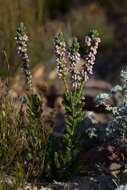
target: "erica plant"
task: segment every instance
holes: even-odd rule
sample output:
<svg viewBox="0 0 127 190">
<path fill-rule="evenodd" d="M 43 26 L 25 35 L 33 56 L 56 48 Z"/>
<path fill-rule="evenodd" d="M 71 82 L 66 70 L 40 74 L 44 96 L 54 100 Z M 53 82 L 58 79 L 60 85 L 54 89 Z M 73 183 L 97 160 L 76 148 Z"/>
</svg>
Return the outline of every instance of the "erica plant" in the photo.
<svg viewBox="0 0 127 190">
<path fill-rule="evenodd" d="M 20 23 L 20 25 L 17 30 L 16 36 L 15 38 L 17 46 L 17 53 L 18 55 L 21 60 L 21 65 L 22 73 L 24 77 L 25 86 L 26 90 L 31 91 L 32 89 L 32 77 L 29 67 L 30 67 L 29 64 L 30 60 L 29 59 L 27 45 L 28 47 L 28 37 L 26 33 L 25 32 L 25 28 L 23 23 Z"/>
<path fill-rule="evenodd" d="M 84 98 L 85 84 L 85 83 L 93 73 L 93 66 L 95 61 L 95 57 L 100 39 L 98 36 L 97 32 L 93 31 L 85 38 L 85 45 L 86 49 L 85 56 L 84 55 L 85 60 L 83 64 L 82 65 L 81 58 L 80 49 L 80 45 L 77 39 L 78 38 L 74 38 L 72 43 L 70 47 L 69 48 L 66 42 L 65 43 L 64 37 L 62 33 L 59 33 L 56 37 L 54 41 L 56 57 L 57 67 L 57 73 L 59 78 L 63 80 L 65 88 L 64 98 L 65 114 L 65 128 L 63 140 L 64 147 L 61 154 L 59 153 L 54 155 L 57 157 L 57 161 L 61 160 L 60 161 L 60 166 L 61 164 L 65 171 L 66 170 L 70 168 L 72 169 L 73 162 L 77 160 L 77 157 L 79 154 L 80 149 L 79 144 L 79 139 L 80 137 L 76 135 L 75 130 L 78 125 L 84 120 L 85 116 L 84 109 L 83 111 L 84 104 L 82 100 Z"/>
<path fill-rule="evenodd" d="M 30 69 L 30 62 L 28 54 L 28 37 L 25 31 L 25 27 L 23 23 L 20 23 L 20 25 L 17 30 L 15 39 L 16 41 L 17 49 L 17 53 L 21 61 L 21 68 L 24 80 L 25 88 L 27 91 L 28 92 L 24 99 L 26 100 L 23 103 L 25 102 L 27 105 L 27 112 L 32 120 L 32 117 L 34 121 L 40 120 L 42 113 L 43 109 L 42 108 L 42 102 L 39 96 L 33 92 L 32 77 Z"/>
<path fill-rule="evenodd" d="M 21 67 L 24 78 L 25 88 L 27 92 L 24 97 L 22 103 L 23 107 L 25 107 L 25 117 L 23 121 L 23 125 L 22 128 L 24 133 L 24 137 L 26 141 L 26 144 L 24 145 L 24 149 L 22 154 L 23 156 L 24 167 L 28 177 L 40 177 L 43 173 L 45 158 L 47 147 L 49 134 L 48 130 L 44 126 L 44 120 L 43 113 L 42 100 L 40 96 L 36 93 L 34 93 L 32 82 L 32 77 L 29 64 L 30 62 L 28 55 L 28 49 L 27 45 L 28 41 L 28 37 L 25 32 L 25 28 L 23 23 L 21 23 L 17 30 L 16 36 L 17 52 L 19 57 L 21 61 Z"/>
</svg>

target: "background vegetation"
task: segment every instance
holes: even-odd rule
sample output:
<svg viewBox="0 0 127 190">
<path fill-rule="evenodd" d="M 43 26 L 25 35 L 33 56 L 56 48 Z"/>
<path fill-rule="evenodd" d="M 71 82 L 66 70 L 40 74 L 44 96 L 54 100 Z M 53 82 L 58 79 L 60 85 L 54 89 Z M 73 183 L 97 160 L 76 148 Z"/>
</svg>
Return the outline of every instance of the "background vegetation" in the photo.
<svg viewBox="0 0 127 190">
<path fill-rule="evenodd" d="M 68 0 L 61 1 L 57 0 L 51 1 L 53 0 L 38 0 L 34 1 L 28 0 L 17 0 L 13 1 L 7 0 L 4 1 L 0 0 L 0 66 L 1 64 L 0 74 L 3 75 L 7 74 L 6 59 L 4 53 L 5 50 L 7 55 L 9 64 L 12 65 L 10 72 L 11 76 L 17 70 L 18 66 L 18 62 L 15 55 L 15 44 L 13 39 L 14 37 L 15 31 L 19 23 L 22 21 L 24 22 L 27 28 L 28 33 L 30 37 L 30 49 L 32 60 L 32 65 L 43 63 L 42 64 L 49 62 L 52 57 L 52 38 L 59 30 L 63 30 L 66 34 L 66 37 L 70 38 L 74 35 L 76 35 L 80 38 L 84 36 L 84 34 L 91 28 L 95 28 L 99 29 L 100 34 L 103 39 L 102 48 L 104 45 L 106 51 L 108 45 L 113 39 L 112 34 L 112 30 L 113 32 L 112 26 L 107 23 L 104 13 L 99 1 L 86 1 L 77 0 L 79 1 L 74 0 L 66 1 Z M 103 2 L 103 8 L 108 1 Z"/>
</svg>

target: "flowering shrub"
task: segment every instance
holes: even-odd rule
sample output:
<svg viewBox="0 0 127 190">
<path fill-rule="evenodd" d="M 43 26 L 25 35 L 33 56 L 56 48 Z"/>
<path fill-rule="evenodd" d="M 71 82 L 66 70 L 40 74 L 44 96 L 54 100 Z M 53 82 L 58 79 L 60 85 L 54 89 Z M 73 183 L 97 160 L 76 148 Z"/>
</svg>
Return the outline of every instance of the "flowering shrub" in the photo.
<svg viewBox="0 0 127 190">
<path fill-rule="evenodd" d="M 18 28 L 16 37 L 17 51 L 17 55 L 18 53 L 20 60 L 21 58 L 21 65 L 22 71 L 25 81 L 25 89 L 27 90 L 27 94 L 24 97 L 22 102 L 22 106 L 25 107 L 26 111 L 26 120 L 24 117 L 22 120 L 22 128 L 24 137 L 26 142 L 24 145 L 21 156 L 24 163 L 24 169 L 27 174 L 28 179 L 31 178 L 39 178 L 43 175 L 45 159 L 46 157 L 46 153 L 49 135 L 50 134 L 48 130 L 48 129 L 45 128 L 44 123 L 42 101 L 38 94 L 35 94 L 33 90 L 32 81 L 32 76 L 29 67 L 30 67 L 29 63 L 30 61 L 28 57 L 27 50 L 27 44 L 28 38 L 25 32 L 25 28 L 23 24 L 24 23 L 21 23 L 19 28 Z"/>
<path fill-rule="evenodd" d="M 79 169 L 78 160 L 79 153 L 81 150 L 80 143 L 81 137 L 75 131 L 79 124 L 84 120 L 85 116 L 83 109 L 84 105 L 82 100 L 84 97 L 84 88 L 85 82 L 89 77 L 90 74 L 92 74 L 93 65 L 95 61 L 95 56 L 97 52 L 98 44 L 100 41 L 100 39 L 95 31 L 93 31 L 85 38 L 89 38 L 90 43 L 85 43 L 87 49 L 85 58 L 86 62 L 81 65 L 80 58 L 81 60 L 80 49 L 80 45 L 77 39 L 78 38 L 74 38 L 71 46 L 69 48 L 65 41 L 62 33 L 59 33 L 56 37 L 54 42 L 56 55 L 57 69 L 57 73 L 59 78 L 63 80 L 65 88 L 64 98 L 65 114 L 65 128 L 63 136 L 63 144 L 61 149 L 54 152 L 54 156 L 53 160 L 55 161 L 53 164 L 56 173 L 57 169 L 60 170 L 58 174 L 60 178 L 60 176 L 70 176 L 76 173 Z M 52 150 L 51 152 L 52 156 L 53 154 Z M 90 70 L 87 69 L 90 67 Z"/>
</svg>

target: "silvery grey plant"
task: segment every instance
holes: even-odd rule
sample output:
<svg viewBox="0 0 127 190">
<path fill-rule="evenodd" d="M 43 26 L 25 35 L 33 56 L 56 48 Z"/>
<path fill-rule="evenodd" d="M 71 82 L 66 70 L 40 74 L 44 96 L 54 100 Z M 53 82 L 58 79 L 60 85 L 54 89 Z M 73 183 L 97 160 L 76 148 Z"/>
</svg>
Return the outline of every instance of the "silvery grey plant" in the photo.
<svg viewBox="0 0 127 190">
<path fill-rule="evenodd" d="M 126 152 L 127 152 L 127 68 L 125 68 L 125 69 L 121 71 L 121 76 L 120 74 L 121 80 L 121 84 L 114 87 L 109 94 L 101 94 L 97 96 L 96 100 L 98 104 L 104 104 L 106 107 L 106 109 L 112 112 L 112 119 L 109 123 L 108 121 L 107 132 L 112 136 L 113 140 L 114 143 L 118 145 Z M 111 98 L 113 97 L 117 99 L 117 103 L 115 106 L 111 106 L 108 102 L 107 104 L 109 98 Z"/>
<path fill-rule="evenodd" d="M 127 190 L 127 184 L 123 185 L 121 185 L 116 188 L 115 190 Z"/>
</svg>

